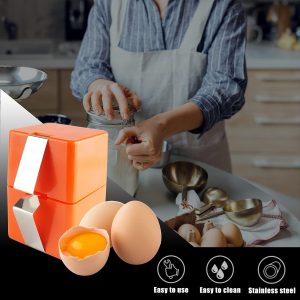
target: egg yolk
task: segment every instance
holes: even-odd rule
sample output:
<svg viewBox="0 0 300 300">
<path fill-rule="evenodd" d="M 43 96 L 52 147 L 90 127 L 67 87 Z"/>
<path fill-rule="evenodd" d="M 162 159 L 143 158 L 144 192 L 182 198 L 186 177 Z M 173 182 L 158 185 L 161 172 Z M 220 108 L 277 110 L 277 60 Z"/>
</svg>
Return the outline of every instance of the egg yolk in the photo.
<svg viewBox="0 0 300 300">
<path fill-rule="evenodd" d="M 71 237 L 67 240 L 66 241 L 64 249 L 67 252 L 71 255 L 79 258 L 83 258 L 87 256 L 93 255 L 99 251 L 103 251 L 107 245 L 107 242 L 105 238 L 101 235 L 97 233 L 93 232 L 84 232 L 75 235 Z"/>
</svg>

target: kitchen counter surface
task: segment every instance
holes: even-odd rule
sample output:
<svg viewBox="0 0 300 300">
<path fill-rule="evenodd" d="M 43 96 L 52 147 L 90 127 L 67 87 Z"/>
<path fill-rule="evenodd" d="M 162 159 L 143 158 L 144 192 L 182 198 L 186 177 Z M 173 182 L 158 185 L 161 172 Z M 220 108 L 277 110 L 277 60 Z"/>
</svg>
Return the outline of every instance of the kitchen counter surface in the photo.
<svg viewBox="0 0 300 300">
<path fill-rule="evenodd" d="M 49 55 L 9 55 L 5 56 L 1 55 L 0 58 L 0 65 L 8 65 L 21 66 L 37 68 L 42 69 L 73 69 L 75 64 L 75 56 L 71 56 L 61 54 Z"/>
<path fill-rule="evenodd" d="M 267 43 L 262 43 L 260 44 L 248 44 L 247 55 L 247 65 L 248 69 L 300 69 L 300 51 L 290 51 L 278 48 L 274 45 Z"/>
<path fill-rule="evenodd" d="M 264 201 L 276 200 L 279 205 L 283 215 L 289 226 L 288 230 L 283 230 L 273 239 L 264 244 L 267 246 L 279 247 L 283 246 L 296 247 L 300 247 L 300 221 L 289 211 L 300 214 L 300 201 L 287 198 L 270 190 L 266 191 L 251 183 L 239 177 L 230 174 L 203 163 L 197 163 L 206 169 L 208 173 L 208 181 L 207 186 L 216 186 L 225 189 L 232 199 L 253 198 L 258 198 Z M 149 169 L 143 172 L 140 172 L 140 186 L 135 197 L 137 199 L 143 200 L 146 203 L 151 207 L 159 218 L 164 221 L 177 215 L 178 207 L 175 203 L 175 196 L 168 191 L 163 182 L 162 179 L 161 169 Z"/>
<path fill-rule="evenodd" d="M 260 44 L 249 44 L 247 52 L 247 65 L 248 69 L 300 69 L 300 52 L 290 51 L 280 49 L 275 46 L 268 43 L 262 43 Z M 42 55 L 30 56 L 14 55 L 0 56 L 0 65 L 18 65 L 29 66 L 44 69 L 73 69 L 74 67 L 76 56 L 74 55 L 55 54 L 53 55 Z"/>
</svg>

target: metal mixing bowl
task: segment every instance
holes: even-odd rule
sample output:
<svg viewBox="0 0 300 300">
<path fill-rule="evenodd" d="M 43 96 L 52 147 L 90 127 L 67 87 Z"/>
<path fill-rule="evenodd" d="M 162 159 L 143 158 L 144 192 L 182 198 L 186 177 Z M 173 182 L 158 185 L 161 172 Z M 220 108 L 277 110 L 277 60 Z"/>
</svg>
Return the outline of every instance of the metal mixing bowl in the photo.
<svg viewBox="0 0 300 300">
<path fill-rule="evenodd" d="M 207 183 L 208 177 L 207 171 L 200 166 L 190 162 L 180 161 L 171 163 L 167 164 L 162 170 L 163 177 L 163 181 L 166 186 L 170 191 L 178 194 L 184 190 L 182 189 L 194 190 L 198 193 L 202 191 L 205 187 Z"/>
<path fill-rule="evenodd" d="M 260 199 L 246 198 L 248 199 L 244 199 L 235 201 L 227 201 L 224 206 L 223 210 L 229 219 L 235 222 L 240 225 L 247 227 L 255 225 L 260 219 L 262 215 L 262 202 Z"/>
<path fill-rule="evenodd" d="M 46 114 L 48 115 L 43 115 L 36 117 L 43 123 L 56 123 L 60 124 L 69 125 L 72 123 L 72 120 L 68 117 L 64 115 L 60 114 Z"/>
<path fill-rule="evenodd" d="M 16 100 L 22 100 L 28 98 L 32 94 L 39 90 L 47 78 L 47 74 L 45 72 L 32 68 L 26 67 L 4 66 L 0 66 L 0 88 L 5 92 L 11 97 Z"/>
</svg>

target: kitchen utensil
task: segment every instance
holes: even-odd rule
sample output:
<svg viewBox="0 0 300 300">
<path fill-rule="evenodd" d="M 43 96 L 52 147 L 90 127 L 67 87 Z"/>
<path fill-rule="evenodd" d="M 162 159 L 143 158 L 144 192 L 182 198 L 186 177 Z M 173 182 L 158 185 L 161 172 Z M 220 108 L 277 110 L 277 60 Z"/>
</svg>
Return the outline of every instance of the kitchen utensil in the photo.
<svg viewBox="0 0 300 300">
<path fill-rule="evenodd" d="M 151 168 L 163 168 L 169 161 L 170 156 L 172 147 L 170 143 L 168 141 L 164 141 L 162 146 L 161 157 L 160 161 L 159 161 Z"/>
<path fill-rule="evenodd" d="M 260 219 L 262 215 L 262 202 L 260 199 L 250 198 L 238 200 L 236 201 L 232 200 L 228 200 L 223 202 L 224 203 L 223 210 L 219 212 L 214 212 L 203 216 L 204 213 L 211 209 L 211 208 L 215 204 L 211 203 L 201 208 L 196 213 L 198 214 L 197 222 L 201 222 L 205 220 L 213 218 L 218 216 L 224 214 L 231 220 L 242 226 L 249 227 L 255 225 Z"/>
<path fill-rule="evenodd" d="M 77 226 L 84 215 L 95 205 L 105 201 L 107 176 L 107 154 L 108 134 L 103 131 L 65 125 L 48 123 L 10 130 L 9 141 L 7 186 L 8 214 L 8 233 L 10 238 L 59 258 L 58 241 L 62 234 L 71 227 Z"/>
<path fill-rule="evenodd" d="M 224 207 L 223 208 L 224 211 L 228 218 L 238 224 L 246 227 L 255 225 L 258 222 L 262 215 L 262 202 L 260 199 L 250 198 L 246 198 L 248 199 L 244 199 L 236 201 L 230 201 L 226 202 Z"/>
<path fill-rule="evenodd" d="M 205 169 L 193 163 L 189 162 L 181 161 L 171 163 L 167 164 L 162 170 L 163 181 L 167 188 L 172 192 L 177 194 L 185 190 L 189 190 L 193 189 L 198 193 L 202 191 L 205 187 L 207 183 L 208 175 Z"/>
<path fill-rule="evenodd" d="M 205 189 L 202 194 L 201 197 L 201 201 L 205 203 L 206 204 L 214 204 L 214 207 L 218 208 L 224 206 L 224 202 L 225 202 L 229 200 L 229 196 L 228 195 L 223 189 L 215 187 L 210 187 L 206 189 Z"/>
<path fill-rule="evenodd" d="M 27 98 L 34 93 L 39 90 L 47 78 L 47 74 L 45 72 L 32 68 L 25 67 L 5 66 L 0 66 L 0 89 L 1 89 L 14 99 L 19 101 Z"/>
<path fill-rule="evenodd" d="M 55 123 L 67 125 L 70 125 L 72 122 L 70 118 L 64 115 L 60 114 L 48 114 L 46 115 L 38 116 L 37 118 L 43 123 Z"/>
</svg>

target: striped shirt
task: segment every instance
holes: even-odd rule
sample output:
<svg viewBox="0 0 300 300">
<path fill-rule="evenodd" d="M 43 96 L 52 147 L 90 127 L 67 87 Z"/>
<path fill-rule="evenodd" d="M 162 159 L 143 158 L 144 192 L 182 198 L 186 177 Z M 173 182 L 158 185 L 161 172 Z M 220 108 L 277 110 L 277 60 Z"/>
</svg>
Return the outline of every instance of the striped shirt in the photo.
<svg viewBox="0 0 300 300">
<path fill-rule="evenodd" d="M 199 42 L 197 51 L 202 52 L 208 55 L 207 71 L 197 92 L 190 100 L 198 105 L 204 115 L 204 125 L 194 132 L 202 133 L 208 130 L 217 122 L 229 118 L 241 109 L 244 103 L 244 94 L 247 83 L 245 56 L 246 41 L 245 39 L 246 25 L 244 11 L 239 0 L 215 0 L 211 13 L 202 38 Z M 204 0 L 169 0 L 163 20 L 162 21 L 157 7 L 153 0 L 129 0 L 119 46 L 125 50 L 133 52 L 140 52 L 177 49 L 180 45 L 199 2 Z M 75 97 L 82 99 L 87 91 L 89 85 L 96 79 L 102 79 L 115 80 L 110 65 L 110 27 L 111 23 L 110 0 L 95 0 L 89 16 L 88 27 L 83 40 L 71 81 L 71 87 Z"/>
</svg>

